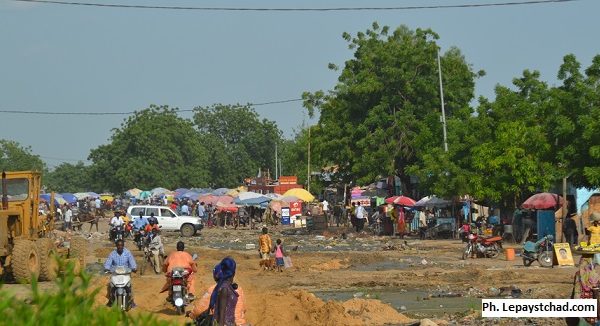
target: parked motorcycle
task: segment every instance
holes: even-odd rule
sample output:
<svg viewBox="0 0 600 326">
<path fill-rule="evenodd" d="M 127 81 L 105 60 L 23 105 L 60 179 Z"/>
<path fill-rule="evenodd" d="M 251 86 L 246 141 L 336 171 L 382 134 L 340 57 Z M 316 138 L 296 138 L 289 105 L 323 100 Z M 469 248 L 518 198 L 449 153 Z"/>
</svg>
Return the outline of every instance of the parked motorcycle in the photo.
<svg viewBox="0 0 600 326">
<path fill-rule="evenodd" d="M 124 266 L 118 266 L 114 268 L 114 269 L 110 278 L 111 290 L 110 294 L 113 305 L 117 305 L 121 311 L 128 311 L 131 307 L 131 274 L 132 270 Z"/>
<path fill-rule="evenodd" d="M 501 237 L 497 236 L 493 237 L 482 238 L 476 234 L 471 233 L 467 236 L 468 242 L 463 252 L 462 258 L 463 260 L 471 256 L 492 258 L 496 258 L 500 254 L 500 250 L 502 249 Z"/>
<path fill-rule="evenodd" d="M 553 235 L 547 235 L 536 242 L 528 241 L 524 243 L 522 253 L 523 262 L 524 266 L 530 266 L 533 262 L 537 260 L 542 267 L 552 267 L 553 263 Z"/>
</svg>

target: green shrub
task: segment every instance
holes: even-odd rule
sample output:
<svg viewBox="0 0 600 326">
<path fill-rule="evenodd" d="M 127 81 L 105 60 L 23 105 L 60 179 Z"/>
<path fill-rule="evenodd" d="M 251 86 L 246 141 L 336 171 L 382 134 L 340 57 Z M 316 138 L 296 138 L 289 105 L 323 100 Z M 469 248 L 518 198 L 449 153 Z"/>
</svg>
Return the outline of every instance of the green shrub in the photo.
<svg viewBox="0 0 600 326">
<path fill-rule="evenodd" d="M 112 309 L 95 304 L 94 297 L 106 287 L 92 288 L 90 282 L 92 277 L 83 271 L 77 274 L 73 273 L 73 265 L 59 261 L 59 265 L 65 272 L 55 281 L 57 288 L 51 291 L 40 291 L 37 282 L 31 283 L 32 297 L 30 301 L 17 299 L 4 290 L 0 289 L 0 310 L 2 314 L 0 318 L 0 325 L 49 325 L 71 326 L 80 325 L 137 325 L 144 326 L 173 325 L 164 321 L 159 321 L 150 314 L 136 313 L 132 314 L 120 312 L 116 307 Z"/>
</svg>

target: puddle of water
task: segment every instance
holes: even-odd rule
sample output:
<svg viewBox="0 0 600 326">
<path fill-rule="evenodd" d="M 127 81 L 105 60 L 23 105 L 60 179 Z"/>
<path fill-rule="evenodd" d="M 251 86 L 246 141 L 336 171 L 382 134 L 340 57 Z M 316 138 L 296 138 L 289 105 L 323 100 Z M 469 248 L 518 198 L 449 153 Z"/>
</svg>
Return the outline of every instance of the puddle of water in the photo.
<svg viewBox="0 0 600 326">
<path fill-rule="evenodd" d="M 364 292 L 359 290 L 347 291 L 319 291 L 313 292 L 316 296 L 324 300 L 346 301 L 353 298 L 355 294 L 361 292 L 364 294 L 359 298 L 370 299 L 377 299 L 389 304 L 401 313 L 419 313 L 431 316 L 441 317 L 446 313 L 453 313 L 465 311 L 472 309 L 479 310 L 481 305 L 481 299 L 466 297 L 433 297 L 429 298 L 429 292 L 420 290 L 410 290 L 403 292 L 397 289 L 384 289 L 382 290 L 371 290 Z"/>
</svg>

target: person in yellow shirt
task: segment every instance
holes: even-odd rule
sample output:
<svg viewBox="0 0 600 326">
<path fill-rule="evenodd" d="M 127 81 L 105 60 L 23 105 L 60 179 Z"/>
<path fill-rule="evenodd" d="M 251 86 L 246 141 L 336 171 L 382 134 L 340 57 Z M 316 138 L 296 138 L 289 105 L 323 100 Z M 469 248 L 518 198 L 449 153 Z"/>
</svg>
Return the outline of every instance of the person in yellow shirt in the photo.
<svg viewBox="0 0 600 326">
<path fill-rule="evenodd" d="M 600 244 L 600 213 L 598 212 L 593 212 L 590 217 L 590 221 L 592 222 L 592 225 L 586 228 L 588 236 L 588 245 Z"/>
<path fill-rule="evenodd" d="M 262 260 L 269 260 L 270 258 L 270 253 L 273 248 L 272 240 L 269 234 L 268 233 L 268 229 L 265 227 L 262 228 L 262 233 L 259 237 L 259 252 Z"/>
</svg>

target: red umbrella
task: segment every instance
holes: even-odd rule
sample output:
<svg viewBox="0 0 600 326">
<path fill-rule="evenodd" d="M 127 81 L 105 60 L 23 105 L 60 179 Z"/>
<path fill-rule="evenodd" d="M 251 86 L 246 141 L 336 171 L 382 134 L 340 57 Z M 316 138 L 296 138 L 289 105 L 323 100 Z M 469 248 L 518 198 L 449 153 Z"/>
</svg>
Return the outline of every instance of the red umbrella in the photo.
<svg viewBox="0 0 600 326">
<path fill-rule="evenodd" d="M 526 209 L 536 209 L 540 210 L 547 209 L 556 209 L 563 205 L 564 201 L 562 197 L 556 194 L 550 193 L 538 193 L 528 198 L 521 206 Z"/>
<path fill-rule="evenodd" d="M 386 198 L 385 201 L 386 203 L 390 204 L 394 203 L 395 200 L 401 196 L 391 196 L 393 197 Z"/>
<path fill-rule="evenodd" d="M 399 196 L 392 202 L 395 204 L 405 206 L 414 206 L 416 202 L 416 201 L 408 197 L 404 196 Z"/>
</svg>

